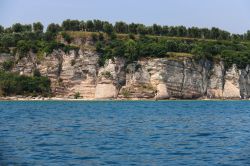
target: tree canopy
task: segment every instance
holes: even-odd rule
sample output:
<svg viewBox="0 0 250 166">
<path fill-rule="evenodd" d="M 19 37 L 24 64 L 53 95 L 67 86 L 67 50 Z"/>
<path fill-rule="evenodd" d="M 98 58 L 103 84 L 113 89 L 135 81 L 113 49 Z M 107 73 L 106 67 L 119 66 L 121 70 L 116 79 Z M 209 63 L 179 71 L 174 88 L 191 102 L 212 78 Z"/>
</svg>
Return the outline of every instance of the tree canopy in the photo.
<svg viewBox="0 0 250 166">
<path fill-rule="evenodd" d="M 99 19 L 83 21 L 67 19 L 63 21 L 61 25 L 53 23 L 49 24 L 46 31 L 52 33 L 56 33 L 60 31 L 77 31 L 100 32 L 106 32 L 110 33 L 110 31 L 117 33 L 130 34 L 151 35 L 164 36 L 181 37 L 200 38 L 204 39 L 227 40 L 250 40 L 250 30 L 244 34 L 232 34 L 224 30 L 214 27 L 210 29 L 206 28 L 191 27 L 179 26 L 173 26 L 161 25 L 155 24 L 147 26 L 142 24 L 134 23 L 129 24 L 123 21 L 119 21 L 113 24 L 106 21 L 98 20 Z M 33 27 L 31 24 L 22 24 L 18 23 L 11 25 L 13 26 L 5 29 L 0 25 L 0 33 L 9 33 L 16 32 L 14 33 L 23 32 L 31 32 L 32 30 L 35 32 L 42 32 L 44 27 L 40 22 L 36 22 L 38 23 L 33 23 Z"/>
<path fill-rule="evenodd" d="M 67 51 L 78 48 L 71 45 L 70 44 L 73 38 L 66 32 L 71 31 L 82 31 L 93 32 L 91 36 L 96 46 L 96 51 L 100 53 L 101 57 L 101 65 L 106 59 L 118 56 L 123 56 L 130 61 L 143 57 L 151 56 L 156 57 L 169 56 L 170 52 L 193 54 L 195 59 L 201 59 L 203 58 L 212 60 L 216 58 L 219 58 L 225 61 L 228 66 L 235 62 L 241 69 L 249 63 L 250 55 L 250 30 L 243 34 L 233 34 L 215 27 L 210 28 L 205 28 L 178 26 L 163 26 L 156 24 L 150 26 L 134 23 L 128 24 L 122 21 L 116 22 L 115 24 L 105 21 L 97 20 L 97 19 L 84 21 L 66 19 L 61 25 L 53 23 L 49 24 L 45 33 L 44 31 L 44 27 L 40 21 L 32 24 L 24 24 L 16 23 L 9 27 L 5 28 L 0 25 L 0 52 L 10 53 L 12 48 L 14 49 L 13 53 L 18 52 L 23 55 L 27 54 L 29 51 L 43 53 L 50 53 L 55 49 L 60 49 Z M 59 32 L 60 34 L 67 43 L 64 44 L 56 40 Z M 107 40 L 102 33 L 106 33 L 109 37 Z M 117 37 L 119 34 L 127 39 L 123 39 Z"/>
<path fill-rule="evenodd" d="M 39 32 L 39 33 L 43 32 L 43 29 L 44 27 L 41 22 L 35 22 L 37 23 L 33 23 L 33 31 L 35 32 Z"/>
</svg>

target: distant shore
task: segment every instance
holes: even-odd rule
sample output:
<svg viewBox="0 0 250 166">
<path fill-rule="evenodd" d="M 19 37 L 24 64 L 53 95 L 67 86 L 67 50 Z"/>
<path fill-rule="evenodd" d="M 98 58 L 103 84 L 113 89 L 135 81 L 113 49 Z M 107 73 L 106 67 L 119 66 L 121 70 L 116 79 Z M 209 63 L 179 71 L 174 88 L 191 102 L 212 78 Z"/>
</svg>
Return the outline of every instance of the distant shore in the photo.
<svg viewBox="0 0 250 166">
<path fill-rule="evenodd" d="M 171 101 L 178 100 L 193 101 L 200 100 L 207 101 L 205 100 L 209 101 L 216 100 L 214 101 L 232 100 L 250 100 L 250 99 L 245 99 L 235 98 L 231 99 L 227 98 L 206 98 L 188 99 L 180 99 L 176 98 L 164 99 L 149 99 L 131 98 L 127 98 L 109 99 L 103 99 L 85 98 L 78 98 L 78 99 L 62 97 L 33 97 L 27 96 L 29 97 L 17 96 L 10 96 L 8 97 L 0 97 L 0 101 Z"/>
</svg>

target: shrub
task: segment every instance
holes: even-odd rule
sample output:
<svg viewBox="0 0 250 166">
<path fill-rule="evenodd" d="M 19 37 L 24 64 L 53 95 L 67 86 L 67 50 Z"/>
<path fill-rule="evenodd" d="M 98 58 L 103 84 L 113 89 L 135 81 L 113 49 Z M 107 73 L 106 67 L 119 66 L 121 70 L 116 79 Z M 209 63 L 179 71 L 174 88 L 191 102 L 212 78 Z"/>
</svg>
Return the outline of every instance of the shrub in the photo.
<svg viewBox="0 0 250 166">
<path fill-rule="evenodd" d="M 98 60 L 98 65 L 101 67 L 105 65 L 106 59 L 104 55 L 101 55 Z"/>
<path fill-rule="evenodd" d="M 48 96 L 51 94 L 51 90 L 50 86 L 51 82 L 50 81 L 47 77 L 35 77 L 21 76 L 17 74 L 11 73 L 0 72 L 0 90 L 4 96 L 15 95 L 28 95 L 26 96 L 35 95 L 33 94 L 44 96 Z"/>
<path fill-rule="evenodd" d="M 113 78 L 112 74 L 108 71 L 106 71 L 100 74 L 103 76 L 107 79 L 112 79 Z"/>
<path fill-rule="evenodd" d="M 71 42 L 72 38 L 68 33 L 64 32 L 61 33 L 61 34 L 65 41 L 69 43 Z"/>
<path fill-rule="evenodd" d="M 99 33 L 98 39 L 101 41 L 105 40 L 104 39 L 104 37 L 103 33 Z"/>
<path fill-rule="evenodd" d="M 41 74 L 39 70 L 37 69 L 36 68 L 33 72 L 33 76 L 36 77 L 41 77 Z"/>
<path fill-rule="evenodd" d="M 95 42 L 98 40 L 98 35 L 95 33 L 91 33 L 92 40 Z"/>
<path fill-rule="evenodd" d="M 75 59 L 72 59 L 71 62 L 71 66 L 74 66 L 76 62 Z"/>
<path fill-rule="evenodd" d="M 74 99 L 77 99 L 81 97 L 79 92 L 76 92 L 74 95 Z"/>
<path fill-rule="evenodd" d="M 13 68 L 14 64 L 14 61 L 10 60 L 6 60 L 8 61 L 4 61 L 2 65 L 4 70 L 5 71 L 9 71 Z"/>
<path fill-rule="evenodd" d="M 129 90 L 128 89 L 124 89 L 122 90 L 122 94 L 125 98 L 129 98 L 131 94 Z"/>
<path fill-rule="evenodd" d="M 62 45 L 58 48 L 62 49 L 65 53 L 68 53 L 72 50 L 76 51 L 77 53 L 79 49 L 79 47 L 70 45 Z"/>
<path fill-rule="evenodd" d="M 32 46 L 32 43 L 28 41 L 23 40 L 19 40 L 21 41 L 18 41 L 17 45 L 17 49 L 21 55 L 26 54 L 29 52 Z"/>
</svg>

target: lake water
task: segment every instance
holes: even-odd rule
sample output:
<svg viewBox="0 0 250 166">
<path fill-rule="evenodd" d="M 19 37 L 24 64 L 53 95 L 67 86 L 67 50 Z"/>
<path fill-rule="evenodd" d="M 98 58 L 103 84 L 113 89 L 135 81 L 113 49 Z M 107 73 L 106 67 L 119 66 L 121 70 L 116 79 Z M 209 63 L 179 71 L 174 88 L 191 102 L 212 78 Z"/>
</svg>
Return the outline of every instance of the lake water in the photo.
<svg viewBox="0 0 250 166">
<path fill-rule="evenodd" d="M 71 102 L 67 101 L 31 102 L 15 102 L 0 102 L 0 165 L 46 165 L 56 165 L 60 166 L 69 165 L 188 165 L 193 166 L 210 165 L 235 165 L 239 166 L 250 165 L 250 101 L 135 101 L 83 101 Z"/>
</svg>

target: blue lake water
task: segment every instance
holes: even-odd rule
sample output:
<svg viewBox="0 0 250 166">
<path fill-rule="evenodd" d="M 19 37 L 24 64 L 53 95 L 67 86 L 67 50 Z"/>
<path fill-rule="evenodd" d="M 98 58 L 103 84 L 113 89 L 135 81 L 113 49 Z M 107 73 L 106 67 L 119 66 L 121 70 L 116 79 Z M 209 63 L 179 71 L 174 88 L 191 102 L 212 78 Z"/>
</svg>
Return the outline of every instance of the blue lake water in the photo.
<svg viewBox="0 0 250 166">
<path fill-rule="evenodd" d="M 250 165 L 250 101 L 135 101 L 91 101 L 67 102 L 63 101 L 35 102 L 15 102 L 0 102 L 0 165 L 47 165 L 56 165 L 60 166 L 69 165 L 188 165 L 192 166 L 199 165 L 235 165 L 239 166 L 246 165 Z"/>
</svg>

